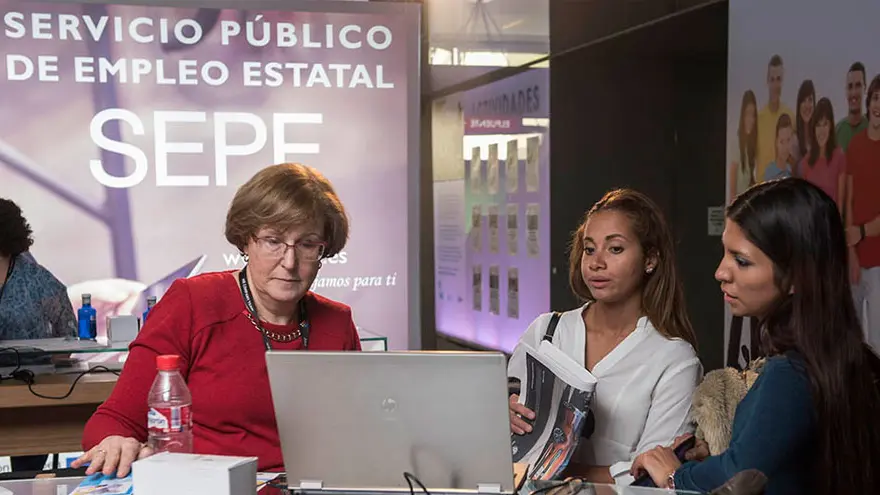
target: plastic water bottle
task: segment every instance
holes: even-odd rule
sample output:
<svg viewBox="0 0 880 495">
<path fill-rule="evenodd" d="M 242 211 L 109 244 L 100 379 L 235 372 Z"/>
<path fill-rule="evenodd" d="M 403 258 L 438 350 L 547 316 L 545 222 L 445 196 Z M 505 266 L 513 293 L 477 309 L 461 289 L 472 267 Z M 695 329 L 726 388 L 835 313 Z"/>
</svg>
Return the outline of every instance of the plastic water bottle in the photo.
<svg viewBox="0 0 880 495">
<path fill-rule="evenodd" d="M 78 326 L 78 338 L 86 340 L 94 340 L 97 335 L 96 323 L 97 319 L 96 309 L 91 306 L 91 295 L 87 293 L 82 294 L 82 305 L 77 314 Z"/>
<path fill-rule="evenodd" d="M 153 383 L 148 396 L 148 444 L 157 452 L 193 453 L 192 421 L 192 398 L 188 387 L 179 371 L 179 355 L 161 355 L 157 357 L 158 373 Z"/>
<path fill-rule="evenodd" d="M 141 325 L 145 324 L 148 314 L 155 305 L 157 301 L 157 296 L 149 296 L 147 299 L 147 309 L 143 312 L 142 317 Z"/>
</svg>

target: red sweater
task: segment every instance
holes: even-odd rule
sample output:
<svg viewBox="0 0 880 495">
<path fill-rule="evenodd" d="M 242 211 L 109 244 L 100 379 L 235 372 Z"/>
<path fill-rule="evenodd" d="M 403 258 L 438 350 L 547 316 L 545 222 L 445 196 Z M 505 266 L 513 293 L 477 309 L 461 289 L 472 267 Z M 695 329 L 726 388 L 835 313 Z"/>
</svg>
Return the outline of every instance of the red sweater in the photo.
<svg viewBox="0 0 880 495">
<path fill-rule="evenodd" d="M 181 372 L 192 394 L 194 449 L 195 453 L 259 457 L 258 469 L 262 471 L 282 470 L 283 463 L 265 360 L 265 347 L 262 335 L 249 321 L 237 282 L 231 272 L 210 273 L 176 281 L 150 313 L 147 322 L 130 348 L 130 352 L 119 380 L 111 395 L 97 410 L 85 427 L 82 444 L 86 451 L 111 434 L 146 441 L 147 396 L 156 375 L 156 355 L 175 354 L 181 356 Z M 305 297 L 311 327 L 309 350 L 360 350 L 360 343 L 349 307 L 309 292 Z M 297 350 L 303 343 L 298 339 L 288 344 L 272 343 L 273 349 Z M 290 332 L 295 326 L 284 327 L 261 322 L 267 330 Z"/>
<path fill-rule="evenodd" d="M 880 196 L 877 192 L 880 180 L 880 141 L 874 141 L 869 138 L 866 129 L 853 136 L 847 149 L 847 162 L 848 172 L 852 178 L 853 189 L 852 196 L 853 205 L 852 218 L 853 225 L 860 225 L 873 221 L 880 213 Z M 880 237 L 867 237 L 856 245 L 857 254 L 859 265 L 863 268 L 871 268 L 880 266 Z"/>
</svg>

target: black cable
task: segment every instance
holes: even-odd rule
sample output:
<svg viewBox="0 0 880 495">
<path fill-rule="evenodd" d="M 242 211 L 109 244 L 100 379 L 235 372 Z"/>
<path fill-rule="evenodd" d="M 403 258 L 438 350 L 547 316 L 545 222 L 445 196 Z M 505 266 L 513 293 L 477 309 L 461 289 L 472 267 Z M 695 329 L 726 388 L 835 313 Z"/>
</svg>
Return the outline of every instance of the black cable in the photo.
<svg viewBox="0 0 880 495">
<path fill-rule="evenodd" d="M 280 483 L 269 481 L 262 486 L 274 489 L 278 491 L 284 495 L 289 495 L 295 492 L 289 488 L 289 486 L 285 483 Z"/>
<path fill-rule="evenodd" d="M 293 492 L 288 485 L 286 473 L 279 473 L 276 477 L 268 481 L 262 486 L 274 489 L 278 491 L 283 495 L 291 495 Z"/>
<path fill-rule="evenodd" d="M 0 353 L 8 351 L 14 351 L 16 358 L 16 367 L 11 373 L 9 377 L 4 377 L 0 374 L 0 383 L 4 380 L 8 380 L 15 379 L 14 377 L 21 368 L 21 356 L 20 352 L 17 348 L 11 347 L 6 347 L 4 348 L 0 348 Z"/>
<path fill-rule="evenodd" d="M 101 365 L 97 365 L 79 373 L 72 383 L 67 393 L 62 396 L 49 396 L 38 393 L 32 388 L 36 381 L 36 375 L 30 369 L 22 369 L 21 354 L 18 348 L 10 347 L 5 348 L 0 348 L 0 352 L 13 351 L 16 356 L 16 364 L 15 368 L 8 377 L 0 376 L 0 381 L 9 380 L 17 380 L 27 384 L 29 391 L 35 396 L 43 399 L 52 400 L 65 400 L 72 394 L 77 384 L 85 375 L 101 370 L 112 373 L 120 377 L 120 373 L 105 366 Z"/>
<path fill-rule="evenodd" d="M 431 495 L 425 485 L 414 475 L 408 472 L 404 472 L 403 475 L 409 486 L 411 495 L 415 495 L 415 490 L 413 484 L 414 483 L 418 485 L 424 493 L 426 495 Z"/>
<path fill-rule="evenodd" d="M 541 494 L 560 487 L 566 485 L 570 481 L 560 481 L 555 483 L 550 483 L 543 487 L 536 489 L 529 493 L 529 495 L 536 495 Z"/>
<path fill-rule="evenodd" d="M 63 400 L 68 398 L 73 392 L 78 381 L 87 374 L 92 373 L 98 370 L 103 370 L 112 373 L 117 376 L 121 376 L 119 372 L 110 369 L 103 365 L 99 365 L 90 368 L 87 370 L 80 373 L 74 380 L 66 394 L 62 396 L 49 396 L 43 395 L 33 390 L 34 381 L 32 378 L 30 381 L 22 380 L 27 383 L 29 391 L 35 396 L 43 399 L 56 400 Z M 30 370 L 22 370 L 26 372 Z M 32 371 L 30 376 L 33 376 Z"/>
<path fill-rule="evenodd" d="M 432 495 L 426 487 L 416 476 L 408 472 L 404 472 L 403 475 L 409 486 L 410 492 L 411 495 L 415 495 L 415 488 L 414 483 L 420 488 L 425 495 Z M 286 495 L 287 494 L 296 492 L 298 490 L 291 490 L 288 484 L 287 485 L 286 475 L 281 482 L 274 480 L 268 482 L 263 486 L 279 489 Z"/>
</svg>

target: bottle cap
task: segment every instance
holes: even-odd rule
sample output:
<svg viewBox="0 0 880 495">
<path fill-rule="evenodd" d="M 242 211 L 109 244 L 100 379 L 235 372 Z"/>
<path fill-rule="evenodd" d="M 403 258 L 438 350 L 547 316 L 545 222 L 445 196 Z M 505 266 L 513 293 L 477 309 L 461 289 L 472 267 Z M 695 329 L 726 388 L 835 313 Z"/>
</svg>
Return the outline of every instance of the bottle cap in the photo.
<svg viewBox="0 0 880 495">
<path fill-rule="evenodd" d="M 91 298 L 91 294 L 89 293 L 83 293 L 81 297 L 82 297 L 82 303 L 85 304 L 90 304 Z"/>
<path fill-rule="evenodd" d="M 157 365 L 157 369 L 160 371 L 173 371 L 179 369 L 179 361 L 180 359 L 178 355 L 161 355 L 156 357 Z"/>
</svg>

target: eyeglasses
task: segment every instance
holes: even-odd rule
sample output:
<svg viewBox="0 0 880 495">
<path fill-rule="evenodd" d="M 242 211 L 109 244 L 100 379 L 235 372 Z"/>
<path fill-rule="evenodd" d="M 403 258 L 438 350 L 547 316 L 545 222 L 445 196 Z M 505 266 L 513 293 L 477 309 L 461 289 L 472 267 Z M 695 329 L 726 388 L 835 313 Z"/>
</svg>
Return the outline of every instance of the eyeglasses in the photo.
<svg viewBox="0 0 880 495">
<path fill-rule="evenodd" d="M 308 240 L 306 241 L 299 241 L 293 244 L 289 244 L 274 237 L 257 237 L 256 240 L 259 247 L 265 254 L 273 258 L 281 258 L 286 255 L 288 249 L 294 249 L 297 259 L 304 261 L 317 261 L 323 258 L 326 248 L 326 243 L 322 242 Z"/>
</svg>

